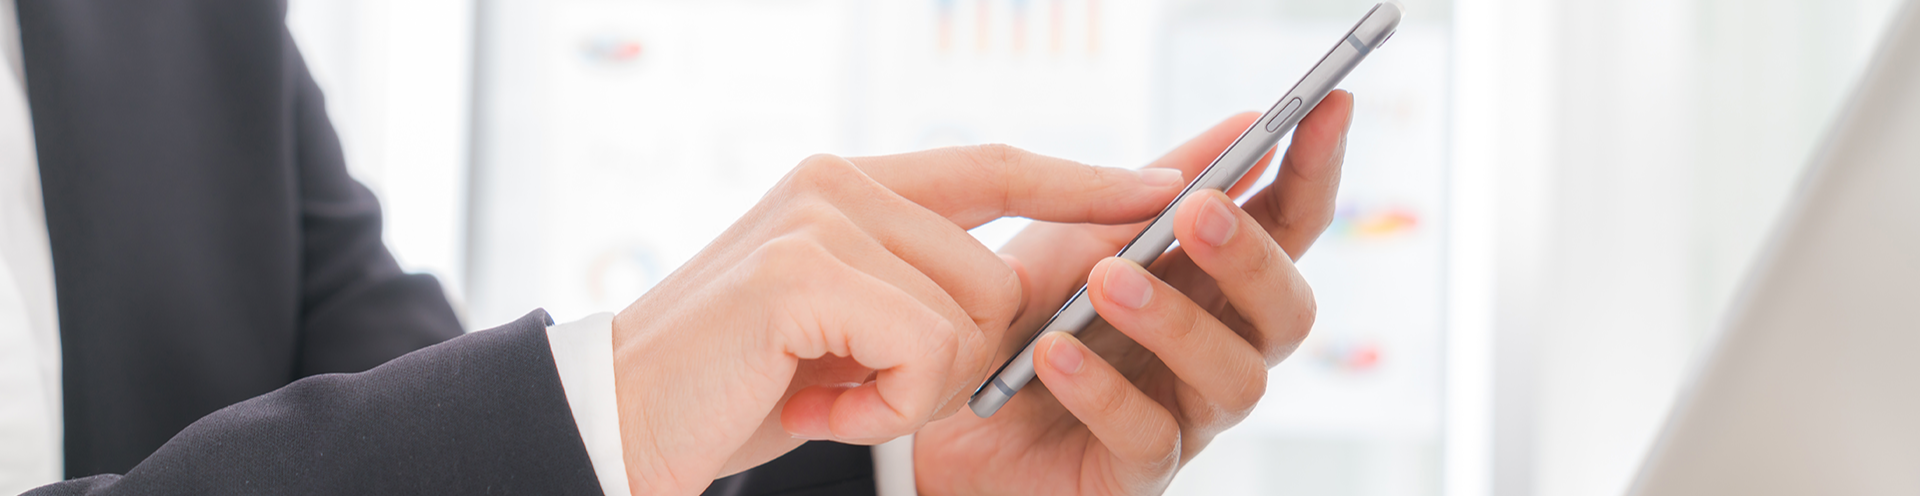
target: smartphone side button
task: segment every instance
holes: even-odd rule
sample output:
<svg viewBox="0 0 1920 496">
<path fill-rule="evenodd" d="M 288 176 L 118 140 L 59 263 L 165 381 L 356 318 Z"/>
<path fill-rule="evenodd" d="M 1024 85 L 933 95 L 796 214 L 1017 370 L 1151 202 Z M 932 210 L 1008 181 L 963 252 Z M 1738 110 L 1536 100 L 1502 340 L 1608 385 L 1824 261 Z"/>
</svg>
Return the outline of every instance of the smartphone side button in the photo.
<svg viewBox="0 0 1920 496">
<path fill-rule="evenodd" d="M 1286 106 L 1273 116 L 1265 127 L 1268 132 L 1277 132 L 1282 122 L 1286 120 L 1294 113 L 1298 110 L 1301 104 L 1301 99 L 1296 97 L 1287 103 Z"/>
</svg>

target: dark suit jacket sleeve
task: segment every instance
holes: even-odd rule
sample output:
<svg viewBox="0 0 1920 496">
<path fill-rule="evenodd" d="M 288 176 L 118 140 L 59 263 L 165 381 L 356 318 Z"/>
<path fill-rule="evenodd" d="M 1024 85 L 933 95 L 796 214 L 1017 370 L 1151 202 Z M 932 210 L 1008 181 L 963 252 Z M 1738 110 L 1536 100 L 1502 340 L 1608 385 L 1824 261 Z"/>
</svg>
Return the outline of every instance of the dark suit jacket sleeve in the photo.
<svg viewBox="0 0 1920 496">
<path fill-rule="evenodd" d="M 294 159 L 297 170 L 302 258 L 297 376 L 366 370 L 402 354 L 461 335 L 462 329 L 436 280 L 430 275 L 403 273 L 382 242 L 381 209 L 371 192 L 349 176 L 338 138 L 326 115 L 323 98 L 296 50 L 289 50 L 292 97 Z"/>
<path fill-rule="evenodd" d="M 717 480 L 704 492 L 702 496 L 874 496 L 877 492 L 871 448 L 824 441 L 807 442 L 799 448 L 770 462 L 738 474 Z"/>
<path fill-rule="evenodd" d="M 98 475 L 35 489 L 30 495 L 209 494 L 516 494 L 601 495 L 562 389 L 545 336 L 546 313 L 536 312 L 502 327 L 467 335 L 401 357 L 364 373 L 323 375 L 303 379 L 274 392 L 222 409 L 193 424 L 124 475 Z"/>
</svg>

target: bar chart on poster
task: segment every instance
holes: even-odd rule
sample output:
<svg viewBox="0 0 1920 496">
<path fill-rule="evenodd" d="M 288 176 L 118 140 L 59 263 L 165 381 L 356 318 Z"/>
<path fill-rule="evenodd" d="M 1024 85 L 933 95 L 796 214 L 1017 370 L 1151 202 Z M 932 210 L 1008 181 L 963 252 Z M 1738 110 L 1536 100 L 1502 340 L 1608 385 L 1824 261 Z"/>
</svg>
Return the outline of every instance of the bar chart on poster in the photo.
<svg viewBox="0 0 1920 496">
<path fill-rule="evenodd" d="M 496 289 L 470 295 L 474 322 L 506 321 L 506 310 L 543 306 L 561 320 L 624 307 L 705 247 L 799 161 L 814 153 L 881 154 L 955 145 L 1000 143 L 1093 164 L 1136 168 L 1230 114 L 1269 107 L 1371 3 L 1340 0 L 1239 1 L 993 0 L 706 0 L 515 0 L 486 13 L 484 42 L 508 46 L 481 56 L 481 127 L 526 130 L 478 134 L 476 173 L 493 210 L 476 210 L 475 230 L 528 234 L 473 253 L 472 278 Z M 1310 338 L 1273 373 L 1263 405 L 1183 470 L 1170 492 L 1181 494 L 1421 495 L 1439 492 L 1443 259 L 1448 20 L 1442 6 L 1416 4 L 1395 38 L 1346 79 L 1357 103 L 1335 222 L 1299 265 L 1315 289 L 1320 314 Z M 1011 237 L 1025 222 L 1015 218 L 974 230 L 991 247 Z"/>
</svg>

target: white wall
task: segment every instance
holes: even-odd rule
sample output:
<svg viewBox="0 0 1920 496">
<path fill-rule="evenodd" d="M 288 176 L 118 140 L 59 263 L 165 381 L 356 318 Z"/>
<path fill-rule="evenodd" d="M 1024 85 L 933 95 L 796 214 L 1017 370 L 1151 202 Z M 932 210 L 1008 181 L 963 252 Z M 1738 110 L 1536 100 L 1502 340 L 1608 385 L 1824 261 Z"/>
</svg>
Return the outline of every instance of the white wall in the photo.
<svg viewBox="0 0 1920 496">
<path fill-rule="evenodd" d="M 1881 0 L 1803 1 L 1772 0 L 1612 1 L 1459 0 L 1457 6 L 1455 166 L 1448 487 L 1451 494 L 1605 495 L 1623 492 L 1693 362 L 1710 338 L 1732 293 L 1846 90 L 1859 73 L 1891 2 Z"/>
</svg>

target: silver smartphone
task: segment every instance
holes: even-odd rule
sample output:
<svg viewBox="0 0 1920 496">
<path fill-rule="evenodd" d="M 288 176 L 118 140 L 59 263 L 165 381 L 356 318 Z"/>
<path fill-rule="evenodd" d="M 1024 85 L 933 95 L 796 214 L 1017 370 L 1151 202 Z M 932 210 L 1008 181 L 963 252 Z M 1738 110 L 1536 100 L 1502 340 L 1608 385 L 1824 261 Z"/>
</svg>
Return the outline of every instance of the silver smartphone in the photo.
<svg viewBox="0 0 1920 496">
<path fill-rule="evenodd" d="M 1265 114 L 1245 131 L 1220 155 L 1133 240 L 1116 255 L 1146 266 L 1169 249 L 1175 239 L 1172 224 L 1174 207 L 1190 194 L 1204 189 L 1223 190 L 1236 183 L 1348 74 L 1369 54 L 1391 37 L 1403 16 L 1403 9 L 1395 3 L 1381 3 L 1374 6 L 1314 67 Z M 1026 344 L 1018 355 L 1009 360 L 972 395 L 969 406 L 977 416 L 984 418 L 992 415 L 1035 377 L 1033 360 L 1037 338 L 1049 332 L 1060 331 L 1077 334 L 1098 318 L 1084 285 Z"/>
</svg>

